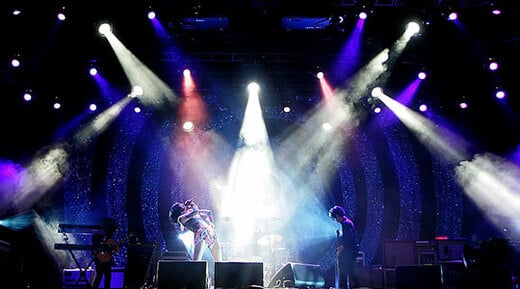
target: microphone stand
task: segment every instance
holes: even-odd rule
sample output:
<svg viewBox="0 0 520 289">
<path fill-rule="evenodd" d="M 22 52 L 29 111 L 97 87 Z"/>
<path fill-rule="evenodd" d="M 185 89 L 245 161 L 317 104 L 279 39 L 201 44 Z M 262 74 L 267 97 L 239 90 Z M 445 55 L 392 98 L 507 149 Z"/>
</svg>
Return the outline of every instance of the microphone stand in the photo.
<svg viewBox="0 0 520 289">
<path fill-rule="evenodd" d="M 338 250 L 340 243 L 340 234 L 339 230 L 336 230 L 337 242 L 337 247 L 335 253 L 335 276 L 335 289 L 339 289 L 340 287 L 340 283 L 339 285 L 340 279 L 340 273 L 339 258 L 339 254 Z"/>
</svg>

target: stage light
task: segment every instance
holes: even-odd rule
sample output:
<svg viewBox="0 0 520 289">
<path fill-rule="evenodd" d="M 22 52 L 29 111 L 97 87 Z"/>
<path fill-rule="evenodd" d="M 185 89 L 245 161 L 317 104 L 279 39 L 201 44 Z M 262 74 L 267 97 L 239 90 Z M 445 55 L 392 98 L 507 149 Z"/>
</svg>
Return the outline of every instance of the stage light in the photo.
<svg viewBox="0 0 520 289">
<path fill-rule="evenodd" d="M 458 18 L 458 14 L 455 12 L 450 12 L 448 15 L 448 20 L 453 21 L 457 20 Z"/>
<path fill-rule="evenodd" d="M 28 91 L 23 94 L 23 99 L 26 101 L 30 101 L 32 98 L 32 94 Z"/>
<path fill-rule="evenodd" d="M 377 105 L 374 109 L 374 113 L 378 114 L 379 113 L 382 111 L 380 107 L 378 106 Z"/>
<path fill-rule="evenodd" d="M 194 123 L 190 121 L 187 121 L 183 123 L 182 127 L 185 132 L 189 132 L 193 131 L 193 130 L 195 127 Z"/>
<path fill-rule="evenodd" d="M 157 14 L 153 11 L 149 11 L 147 14 L 148 19 L 152 20 L 155 19 L 156 15 Z"/>
<path fill-rule="evenodd" d="M 406 34 L 413 35 L 415 35 L 419 33 L 420 31 L 420 25 L 416 22 L 409 22 L 407 25 L 406 30 Z"/>
<path fill-rule="evenodd" d="M 62 106 L 60 102 L 56 102 L 53 104 L 53 108 L 56 110 L 61 109 Z"/>
<path fill-rule="evenodd" d="M 11 67 L 16 68 L 20 67 L 21 66 L 21 62 L 19 58 L 17 57 L 19 56 L 12 58 L 10 62 L 11 66 Z"/>
<path fill-rule="evenodd" d="M 131 93 L 127 96 L 132 97 L 136 97 L 144 95 L 144 90 L 141 86 L 137 86 L 137 85 L 133 87 Z"/>
<path fill-rule="evenodd" d="M 97 75 L 97 71 L 98 72 L 96 68 L 95 67 L 91 67 L 89 70 L 89 74 L 92 76 L 93 76 Z"/>
<path fill-rule="evenodd" d="M 137 107 L 134 107 L 134 112 L 136 113 L 140 113 L 141 112 L 141 108 L 139 106 L 135 106 Z"/>
<path fill-rule="evenodd" d="M 419 106 L 419 110 L 422 112 L 424 112 L 428 110 L 428 108 L 426 104 L 422 104 Z"/>
<path fill-rule="evenodd" d="M 260 89 L 259 85 L 257 83 L 254 82 L 250 83 L 247 87 L 248 91 L 251 93 L 258 93 Z"/>
<path fill-rule="evenodd" d="M 468 104 L 465 102 L 461 102 L 460 104 L 459 102 L 459 107 L 462 109 L 464 109 L 468 108 Z"/>
<path fill-rule="evenodd" d="M 383 95 L 383 91 L 380 87 L 376 87 L 372 89 L 371 94 L 373 97 L 378 98 L 382 95 Z"/>
<path fill-rule="evenodd" d="M 189 69 L 184 69 L 183 71 L 183 75 L 184 77 L 188 77 L 192 74 L 191 73 Z"/>
<path fill-rule="evenodd" d="M 327 132 L 332 130 L 332 125 L 328 122 L 326 122 L 322 124 L 321 127 L 322 131 Z"/>
<path fill-rule="evenodd" d="M 289 106 L 284 106 L 283 108 L 283 112 L 288 113 L 292 110 L 291 109 Z"/>
<path fill-rule="evenodd" d="M 61 21 L 67 20 L 66 19 L 66 17 L 64 13 L 61 12 L 57 14 L 57 19 Z"/>
<path fill-rule="evenodd" d="M 505 91 L 501 89 L 497 89 L 495 93 L 495 97 L 498 99 L 504 99 L 506 97 L 506 93 Z"/>
<path fill-rule="evenodd" d="M 494 61 L 493 61 L 491 62 L 490 62 L 489 66 L 489 70 L 494 71 L 496 71 L 498 68 L 498 63 Z"/>
<path fill-rule="evenodd" d="M 110 24 L 106 23 L 102 23 L 98 28 L 98 32 L 102 35 L 104 36 L 109 33 L 112 33 L 112 26 Z"/>
<path fill-rule="evenodd" d="M 424 72 L 419 72 L 417 77 L 422 80 L 424 80 L 427 76 L 428 75 Z"/>
<path fill-rule="evenodd" d="M 318 79 L 322 79 L 324 77 L 324 73 L 322 72 L 318 72 L 316 75 Z"/>
<path fill-rule="evenodd" d="M 362 11 L 363 12 L 360 12 L 358 16 L 360 20 L 361 19 L 363 20 L 367 19 L 368 15 L 366 12 Z"/>
<path fill-rule="evenodd" d="M 97 109 L 97 105 L 92 103 L 92 104 L 89 105 L 89 110 L 92 111 L 96 111 Z"/>
</svg>

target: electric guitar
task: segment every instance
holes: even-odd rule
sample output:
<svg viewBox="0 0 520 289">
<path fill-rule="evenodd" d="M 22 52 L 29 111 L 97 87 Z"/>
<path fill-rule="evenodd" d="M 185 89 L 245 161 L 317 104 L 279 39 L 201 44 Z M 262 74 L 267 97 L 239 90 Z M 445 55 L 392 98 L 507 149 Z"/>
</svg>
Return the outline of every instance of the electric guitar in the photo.
<svg viewBox="0 0 520 289">
<path fill-rule="evenodd" d="M 115 254 L 117 254 L 122 246 L 126 245 L 132 237 L 130 236 L 123 239 L 117 240 L 117 241 L 112 238 L 109 238 L 104 240 L 99 244 L 98 248 L 94 253 L 96 258 L 101 262 L 110 262 Z"/>
</svg>

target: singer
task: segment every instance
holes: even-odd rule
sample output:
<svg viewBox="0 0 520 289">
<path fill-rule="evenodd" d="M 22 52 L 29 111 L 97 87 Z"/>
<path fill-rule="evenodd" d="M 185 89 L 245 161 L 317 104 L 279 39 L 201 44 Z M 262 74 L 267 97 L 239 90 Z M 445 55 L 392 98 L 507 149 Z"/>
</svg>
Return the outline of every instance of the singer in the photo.
<svg viewBox="0 0 520 289">
<path fill-rule="evenodd" d="M 355 265 L 359 247 L 357 239 L 357 234 L 355 230 L 355 226 L 353 221 L 347 217 L 345 209 L 343 207 L 336 205 L 331 208 L 328 213 L 331 218 L 341 225 L 341 231 L 336 231 L 338 244 L 336 253 L 337 263 L 337 280 L 336 289 L 344 288 L 349 289 L 358 287 L 358 279 L 355 273 Z"/>
<path fill-rule="evenodd" d="M 188 229 L 194 233 L 194 246 L 192 260 L 200 260 L 202 259 L 205 247 L 209 249 L 213 258 L 217 262 L 222 261 L 222 256 L 221 247 L 213 220 L 213 216 L 211 211 L 206 209 L 199 209 L 193 198 L 192 198 L 185 201 L 184 203 L 176 202 L 172 205 L 169 211 L 169 218 L 171 223 L 178 226 L 181 231 Z"/>
</svg>

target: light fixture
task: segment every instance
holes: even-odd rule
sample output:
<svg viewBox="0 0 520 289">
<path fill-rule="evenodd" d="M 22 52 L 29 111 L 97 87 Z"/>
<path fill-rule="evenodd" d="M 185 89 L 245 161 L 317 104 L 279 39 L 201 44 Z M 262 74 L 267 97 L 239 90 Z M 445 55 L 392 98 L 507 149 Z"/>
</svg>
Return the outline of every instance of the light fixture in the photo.
<svg viewBox="0 0 520 289">
<path fill-rule="evenodd" d="M 191 30 L 212 31 L 222 31 L 226 30 L 229 26 L 229 21 L 228 17 L 222 16 L 216 17 L 185 17 L 181 25 L 184 30 Z"/>
<path fill-rule="evenodd" d="M 287 31 L 323 30 L 328 28 L 331 24 L 331 17 L 307 17 L 303 16 L 299 17 L 289 16 L 282 17 L 281 25 L 284 30 Z"/>
<path fill-rule="evenodd" d="M 112 33 L 112 26 L 108 23 L 101 23 L 103 24 L 99 25 L 98 30 L 99 33 L 104 36 L 108 34 L 108 33 Z"/>
</svg>

